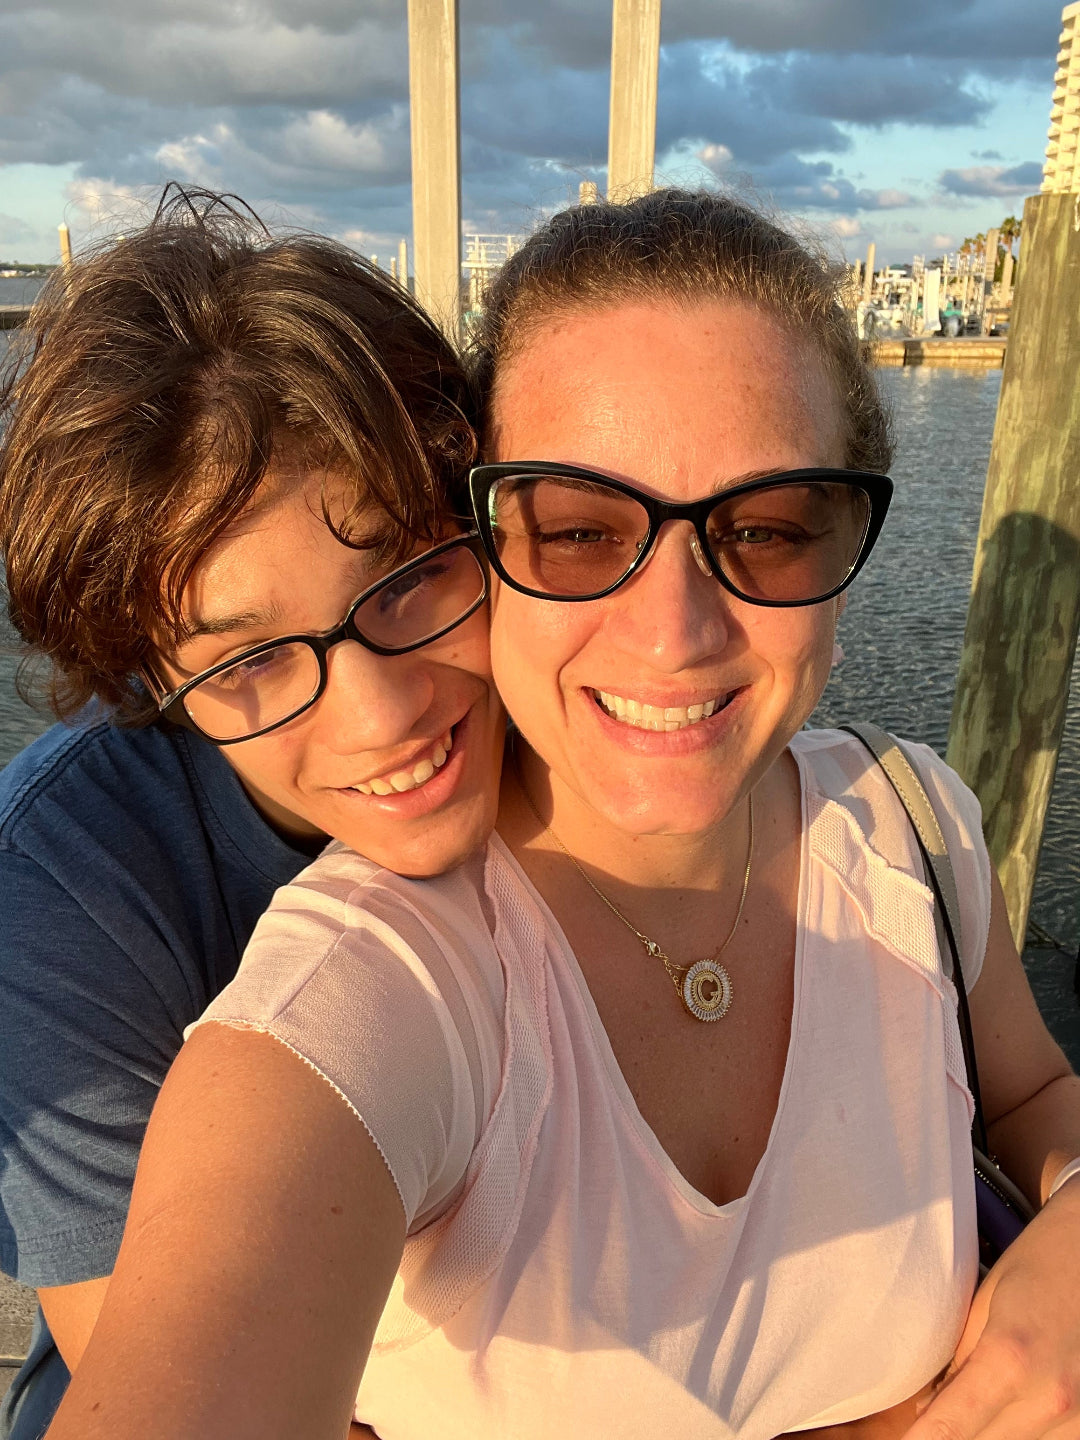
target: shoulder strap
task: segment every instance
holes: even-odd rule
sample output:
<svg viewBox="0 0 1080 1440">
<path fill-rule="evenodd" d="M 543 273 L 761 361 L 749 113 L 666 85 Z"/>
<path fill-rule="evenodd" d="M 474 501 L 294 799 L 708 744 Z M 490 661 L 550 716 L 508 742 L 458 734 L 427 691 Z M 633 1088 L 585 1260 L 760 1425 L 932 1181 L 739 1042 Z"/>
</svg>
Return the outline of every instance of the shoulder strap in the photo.
<svg viewBox="0 0 1080 1440">
<path fill-rule="evenodd" d="M 839 727 L 857 738 L 876 758 L 910 818 L 924 862 L 927 880 L 935 896 L 935 918 L 943 967 L 957 990 L 959 1028 L 967 1073 L 975 1108 L 973 1127 L 975 1141 L 985 1152 L 987 1142 L 966 987 L 959 953 L 960 917 L 955 873 L 933 804 L 926 792 L 910 759 L 897 740 L 879 727 L 867 721 Z"/>
</svg>

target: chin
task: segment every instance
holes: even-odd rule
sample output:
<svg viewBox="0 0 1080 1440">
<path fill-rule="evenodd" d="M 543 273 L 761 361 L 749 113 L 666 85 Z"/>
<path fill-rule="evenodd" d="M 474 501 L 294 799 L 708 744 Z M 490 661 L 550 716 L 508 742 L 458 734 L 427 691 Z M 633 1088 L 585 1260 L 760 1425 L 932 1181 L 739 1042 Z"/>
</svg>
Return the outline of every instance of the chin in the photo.
<svg viewBox="0 0 1080 1440">
<path fill-rule="evenodd" d="M 449 815 L 434 823 L 427 821 L 415 837 L 395 837 L 394 846 L 365 845 L 360 835 L 355 844 L 346 839 L 346 843 L 373 862 L 405 878 L 422 880 L 436 877 L 459 866 L 484 844 L 494 827 L 496 808 L 486 803 L 478 812 Z"/>
</svg>

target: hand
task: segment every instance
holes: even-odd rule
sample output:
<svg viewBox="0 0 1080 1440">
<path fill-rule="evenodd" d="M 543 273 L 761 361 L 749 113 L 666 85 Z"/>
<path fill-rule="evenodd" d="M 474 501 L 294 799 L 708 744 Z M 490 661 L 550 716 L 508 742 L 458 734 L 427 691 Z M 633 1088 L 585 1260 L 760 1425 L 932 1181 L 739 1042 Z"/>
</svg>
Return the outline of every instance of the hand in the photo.
<svg viewBox="0 0 1080 1440">
<path fill-rule="evenodd" d="M 956 1354 L 935 1396 L 906 1435 L 906 1440 L 1026 1440 L 1047 1435 L 1067 1440 L 1080 1435 L 1080 1182 L 1072 1179 L 1042 1210 L 996 1264 L 976 1294 Z"/>
</svg>

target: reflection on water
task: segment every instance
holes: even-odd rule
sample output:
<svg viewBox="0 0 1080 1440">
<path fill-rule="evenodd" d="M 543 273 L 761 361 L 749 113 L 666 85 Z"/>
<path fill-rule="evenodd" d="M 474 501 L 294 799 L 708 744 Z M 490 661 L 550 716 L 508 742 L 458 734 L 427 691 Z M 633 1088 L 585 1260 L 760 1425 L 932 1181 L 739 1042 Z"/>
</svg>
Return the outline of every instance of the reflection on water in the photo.
<svg viewBox="0 0 1080 1440">
<path fill-rule="evenodd" d="M 896 498 L 875 555 L 853 589 L 839 631 L 846 658 L 832 678 L 813 723 L 832 724 L 851 719 L 871 719 L 901 735 L 925 741 L 943 754 L 968 600 L 971 568 L 1001 373 L 907 368 L 882 371 L 882 381 L 894 407 L 897 435 Z M 1080 684 L 1075 683 L 1042 852 L 1031 919 L 1065 948 L 1028 945 L 1025 959 L 1040 1006 L 1074 1064 L 1080 1066 L 1080 1009 L 1072 987 L 1080 924 Z M 26 709 L 13 693 L 14 653 L 9 630 L 0 630 L 0 765 L 43 728 L 46 722 Z"/>
<path fill-rule="evenodd" d="M 985 475 L 1002 373 L 913 367 L 880 372 L 896 418 L 897 458 L 892 472 L 898 484 L 890 515 L 871 561 L 854 586 L 839 631 L 845 658 L 828 687 L 812 723 L 833 724 L 852 719 L 870 719 L 903 736 L 924 741 L 944 753 L 965 620 Z M 1065 948 L 1028 944 L 1024 957 L 1041 1009 L 1075 1065 L 1080 1066 L 1080 1007 L 1073 989 L 1080 920 L 1080 670 L 1077 665 L 1030 918 Z"/>
</svg>

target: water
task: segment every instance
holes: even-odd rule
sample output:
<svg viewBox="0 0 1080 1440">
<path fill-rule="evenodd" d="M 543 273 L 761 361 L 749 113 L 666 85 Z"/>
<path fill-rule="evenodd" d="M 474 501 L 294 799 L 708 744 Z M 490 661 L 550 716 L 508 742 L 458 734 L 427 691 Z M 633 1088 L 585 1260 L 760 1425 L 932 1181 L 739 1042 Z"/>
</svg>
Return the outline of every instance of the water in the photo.
<svg viewBox="0 0 1080 1440">
<path fill-rule="evenodd" d="M 42 277 L 29 276 L 9 277 L 0 276 L 0 305 L 30 304 L 44 283 Z"/>
<path fill-rule="evenodd" d="M 845 656 L 824 695 L 812 723 L 827 725 L 867 718 L 902 736 L 922 740 L 944 753 L 965 621 L 982 494 L 1002 373 L 914 367 L 881 371 L 881 380 L 894 408 L 898 444 L 893 476 L 898 485 L 889 517 L 869 565 L 854 586 L 838 632 Z M 1078 660 L 1035 886 L 1025 964 L 1044 1017 L 1074 1064 L 1080 1069 L 1080 1005 L 1073 989 L 1080 930 L 1080 664 Z M 1061 945 L 1034 943 L 1034 926 Z"/>
<path fill-rule="evenodd" d="M 831 680 L 813 721 L 825 725 L 866 718 L 944 752 L 955 677 L 961 650 L 975 540 L 1002 373 L 914 367 L 882 371 L 881 378 L 897 418 L 898 456 L 893 472 L 898 486 L 890 516 L 872 560 L 852 591 L 839 631 L 846 658 Z M 1080 1006 L 1072 989 L 1080 933 L 1080 673 L 1075 673 L 1070 708 L 1045 835 L 1032 909 L 1032 921 L 1062 945 L 1028 944 L 1024 960 L 1043 1014 L 1075 1066 L 1080 1067 Z M 49 723 L 19 702 L 14 691 L 15 649 L 10 630 L 0 625 L 0 765 Z"/>
</svg>

